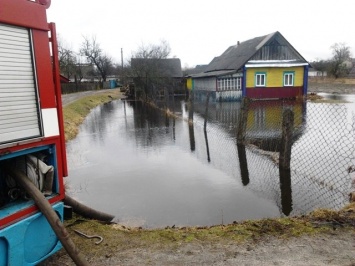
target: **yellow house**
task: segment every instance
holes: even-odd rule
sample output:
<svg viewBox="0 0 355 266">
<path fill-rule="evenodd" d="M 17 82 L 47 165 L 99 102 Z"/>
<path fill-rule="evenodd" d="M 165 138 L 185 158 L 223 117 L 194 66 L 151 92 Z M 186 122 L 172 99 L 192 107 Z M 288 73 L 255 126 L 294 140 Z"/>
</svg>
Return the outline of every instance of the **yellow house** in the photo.
<svg viewBox="0 0 355 266">
<path fill-rule="evenodd" d="M 291 98 L 300 97 L 307 94 L 307 81 L 309 64 L 278 31 L 264 36 L 258 37 L 242 42 L 238 42 L 237 45 L 231 46 L 221 55 L 212 60 L 203 73 L 191 75 L 190 85 L 195 93 L 212 91 L 216 99 L 220 101 L 237 100 L 244 96 L 251 98 L 262 99 L 268 98 L 272 99 L 283 98 Z"/>
</svg>

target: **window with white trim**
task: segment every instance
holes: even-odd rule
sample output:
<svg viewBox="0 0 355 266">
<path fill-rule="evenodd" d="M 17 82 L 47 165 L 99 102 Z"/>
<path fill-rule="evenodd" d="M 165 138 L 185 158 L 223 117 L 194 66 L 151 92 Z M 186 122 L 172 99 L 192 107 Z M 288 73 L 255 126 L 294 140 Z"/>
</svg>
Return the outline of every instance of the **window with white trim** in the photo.
<svg viewBox="0 0 355 266">
<path fill-rule="evenodd" d="M 238 78 L 219 78 L 217 81 L 217 90 L 220 91 L 240 91 L 242 82 L 241 83 L 242 78 L 240 77 L 236 77 Z"/>
<path fill-rule="evenodd" d="M 284 82 L 283 82 L 284 84 L 282 85 L 287 86 L 294 86 L 294 72 L 284 72 L 284 80 L 283 78 Z"/>
<path fill-rule="evenodd" d="M 265 87 L 266 85 L 266 74 L 264 73 L 256 73 L 255 76 L 255 86 L 258 87 Z"/>
</svg>

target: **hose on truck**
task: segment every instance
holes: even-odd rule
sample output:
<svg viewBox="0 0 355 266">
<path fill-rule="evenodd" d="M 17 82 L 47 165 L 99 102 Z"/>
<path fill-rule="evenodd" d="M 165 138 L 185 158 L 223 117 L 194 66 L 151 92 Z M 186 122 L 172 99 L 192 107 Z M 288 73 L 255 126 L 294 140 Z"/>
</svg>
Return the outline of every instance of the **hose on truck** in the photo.
<svg viewBox="0 0 355 266">
<path fill-rule="evenodd" d="M 38 189 L 24 173 L 14 168 L 9 167 L 5 167 L 6 170 L 15 180 L 26 192 L 32 198 L 39 209 L 46 218 L 60 241 L 67 252 L 76 265 L 83 266 L 89 265 L 78 248 L 75 245 L 73 241 L 72 241 L 68 232 L 59 218 L 57 214 L 53 209 L 51 205 L 40 190 Z"/>
</svg>

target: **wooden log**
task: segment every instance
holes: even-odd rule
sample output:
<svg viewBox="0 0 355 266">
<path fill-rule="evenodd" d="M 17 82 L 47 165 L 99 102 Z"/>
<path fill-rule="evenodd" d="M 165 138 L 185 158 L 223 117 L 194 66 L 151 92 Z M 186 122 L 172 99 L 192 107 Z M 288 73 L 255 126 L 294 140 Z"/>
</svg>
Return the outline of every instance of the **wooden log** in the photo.
<svg viewBox="0 0 355 266">
<path fill-rule="evenodd" d="M 41 192 L 30 180 L 24 173 L 14 168 L 6 167 L 6 170 L 11 176 L 27 193 L 34 201 L 37 206 L 42 213 L 46 218 L 60 241 L 67 252 L 76 265 L 83 266 L 90 265 L 85 259 L 80 251 L 76 247 L 74 243 L 71 239 L 68 232 L 59 218 L 57 214 L 53 209 L 51 205 Z"/>
</svg>

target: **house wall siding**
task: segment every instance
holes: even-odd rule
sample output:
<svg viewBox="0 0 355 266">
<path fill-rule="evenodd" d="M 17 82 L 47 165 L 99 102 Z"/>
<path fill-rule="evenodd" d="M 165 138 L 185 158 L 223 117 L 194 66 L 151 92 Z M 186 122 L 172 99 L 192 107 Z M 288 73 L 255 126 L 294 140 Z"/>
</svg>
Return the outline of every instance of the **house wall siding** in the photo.
<svg viewBox="0 0 355 266">
<path fill-rule="evenodd" d="M 278 87 L 283 87 L 283 73 L 287 71 L 287 72 L 291 72 L 293 71 L 295 73 L 294 78 L 294 87 L 299 87 L 303 86 L 304 76 L 304 68 L 302 67 L 290 67 L 292 68 L 287 67 L 289 68 L 253 68 L 247 69 L 246 78 L 246 87 L 249 88 L 254 88 L 255 86 L 255 74 L 258 72 L 262 72 L 266 73 L 266 87 L 269 87 L 273 88 Z"/>
<path fill-rule="evenodd" d="M 193 79 L 191 78 L 187 78 L 186 82 L 186 86 L 188 90 L 192 90 L 193 88 Z"/>
<path fill-rule="evenodd" d="M 193 90 L 211 91 L 216 91 L 216 77 L 211 77 L 213 78 L 206 78 L 198 79 L 194 79 L 193 84 Z"/>
</svg>

